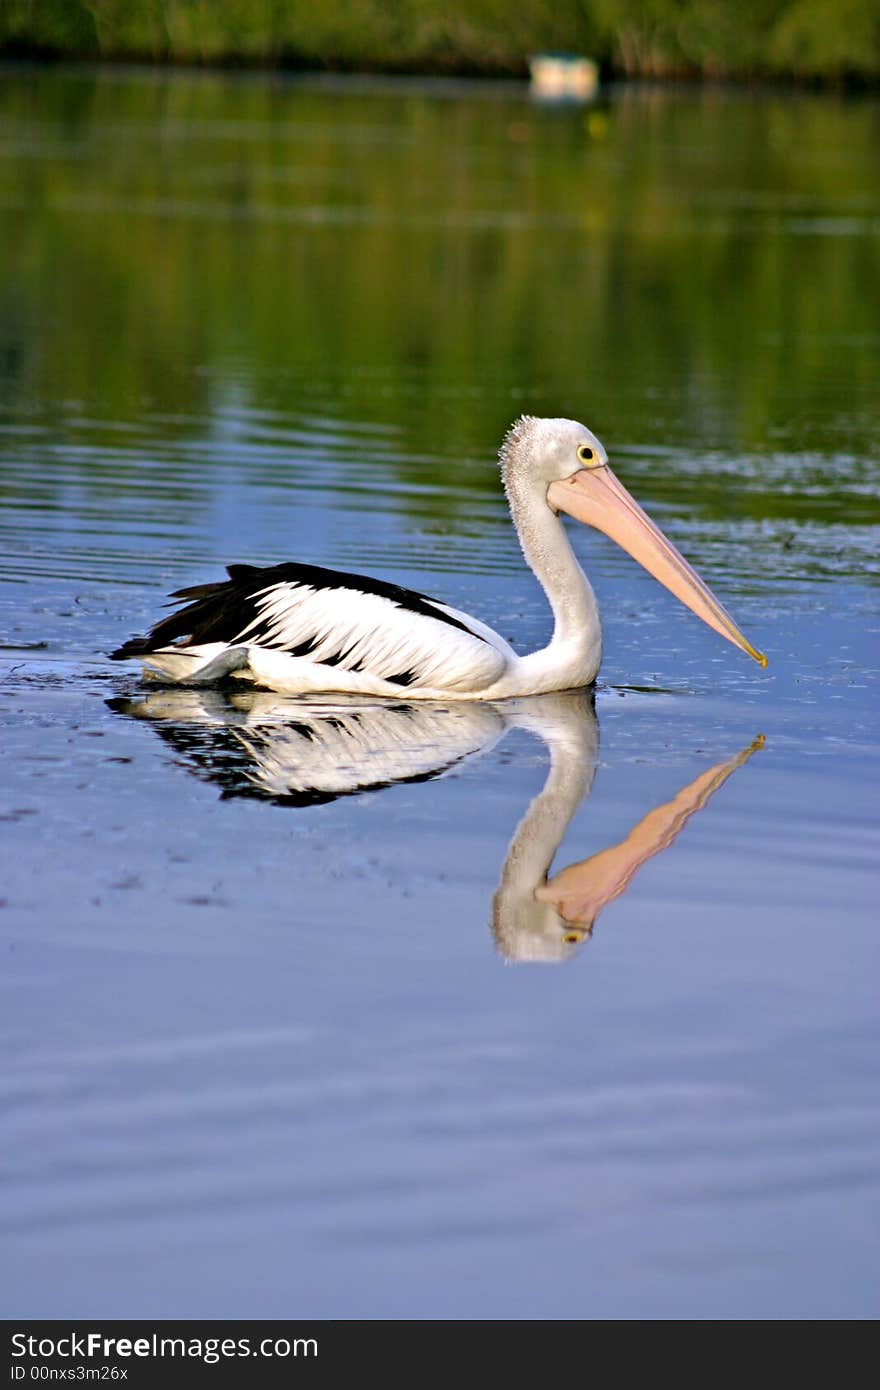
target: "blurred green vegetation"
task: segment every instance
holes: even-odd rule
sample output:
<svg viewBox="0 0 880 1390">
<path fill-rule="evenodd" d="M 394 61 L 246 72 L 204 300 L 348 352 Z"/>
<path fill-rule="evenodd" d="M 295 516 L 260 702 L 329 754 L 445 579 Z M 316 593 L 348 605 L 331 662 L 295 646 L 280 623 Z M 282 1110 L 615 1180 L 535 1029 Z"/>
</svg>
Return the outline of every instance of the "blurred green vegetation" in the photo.
<svg viewBox="0 0 880 1390">
<path fill-rule="evenodd" d="M 523 74 L 529 53 L 557 48 L 591 54 L 609 69 L 630 76 L 786 77 L 827 81 L 876 81 L 880 74 L 880 7 L 877 0 L 692 0 L 468 0 L 232 0 L 4 0 L 0 8 L 0 49 L 16 52 L 196 63 L 229 62 L 405 72 Z"/>
<path fill-rule="evenodd" d="M 518 412 L 584 417 L 609 443 L 643 498 L 698 516 L 860 524 L 879 519 L 872 472 L 880 414 L 880 188 L 876 176 L 880 104 L 872 98 L 625 87 L 600 108 L 545 108 L 508 89 L 446 97 L 419 88 L 245 75 L 46 68 L 9 76 L 0 90 L 0 384 L 11 449 L 33 422 L 67 445 L 74 425 L 84 443 L 83 477 L 109 479 L 124 494 L 144 430 L 152 443 L 202 441 L 205 476 L 234 433 L 234 459 L 245 461 L 266 420 L 285 431 L 273 453 L 278 484 L 284 487 L 299 421 L 333 421 L 392 431 L 408 508 L 435 524 L 474 491 L 501 502 L 486 455 Z"/>
</svg>

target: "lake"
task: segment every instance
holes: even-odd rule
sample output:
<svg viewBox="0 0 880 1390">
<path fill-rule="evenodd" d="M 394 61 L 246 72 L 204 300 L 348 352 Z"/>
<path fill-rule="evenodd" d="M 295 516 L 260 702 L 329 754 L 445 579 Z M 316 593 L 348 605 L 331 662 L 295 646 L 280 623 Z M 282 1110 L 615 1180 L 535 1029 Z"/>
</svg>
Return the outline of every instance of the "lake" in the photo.
<svg viewBox="0 0 880 1390">
<path fill-rule="evenodd" d="M 229 1317 L 591 1319 L 850 1319 L 876 1316 L 877 1067 L 878 451 L 880 428 L 880 101 L 771 91 L 612 89 L 595 107 L 540 106 L 519 86 L 7 66 L 0 82 L 0 772 L 4 1303 L 7 1317 Z M 520 412 L 580 418 L 602 438 L 617 472 L 770 658 L 765 672 L 702 625 L 603 536 L 572 528 L 604 613 L 606 656 L 594 700 L 582 691 L 495 706 L 307 704 L 261 692 L 152 689 L 106 654 L 157 619 L 170 590 L 221 577 L 225 562 L 303 561 L 382 575 L 472 611 L 526 652 L 549 640 L 550 610 L 516 547 L 494 460 L 503 432 Z"/>
</svg>

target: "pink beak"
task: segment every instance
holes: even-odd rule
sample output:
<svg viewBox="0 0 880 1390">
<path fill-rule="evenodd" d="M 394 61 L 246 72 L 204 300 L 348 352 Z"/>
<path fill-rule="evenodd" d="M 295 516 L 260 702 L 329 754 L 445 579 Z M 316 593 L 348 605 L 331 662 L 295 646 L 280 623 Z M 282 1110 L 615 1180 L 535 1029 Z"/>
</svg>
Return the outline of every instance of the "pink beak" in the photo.
<svg viewBox="0 0 880 1390">
<path fill-rule="evenodd" d="M 646 514 L 606 465 L 582 468 L 563 481 L 553 482 L 548 489 L 547 499 L 550 506 L 600 530 L 615 541 L 709 626 L 747 653 L 764 668 L 768 659 L 750 644 L 725 609 L 689 564 Z"/>
</svg>

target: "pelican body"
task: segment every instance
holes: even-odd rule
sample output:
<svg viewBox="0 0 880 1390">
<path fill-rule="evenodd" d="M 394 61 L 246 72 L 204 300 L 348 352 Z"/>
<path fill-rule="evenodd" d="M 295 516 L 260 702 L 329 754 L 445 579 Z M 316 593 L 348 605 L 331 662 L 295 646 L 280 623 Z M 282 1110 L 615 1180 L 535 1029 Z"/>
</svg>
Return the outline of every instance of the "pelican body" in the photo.
<svg viewBox="0 0 880 1390">
<path fill-rule="evenodd" d="M 272 566 L 230 565 L 226 581 L 179 590 L 172 598 L 186 602 L 143 637 L 133 638 L 112 654 L 113 659 L 141 658 L 145 674 L 173 684 L 206 685 L 231 676 L 289 695 L 344 692 L 351 695 L 421 699 L 498 700 L 588 686 L 596 679 L 602 656 L 601 624 L 595 595 L 571 548 L 561 518 L 562 512 L 609 535 L 705 622 L 764 666 L 767 659 L 751 646 L 718 600 L 612 473 L 602 443 L 584 426 L 576 421 L 523 416 L 509 430 L 499 453 L 503 482 L 524 556 L 544 589 L 554 614 L 553 638 L 543 650 L 520 657 L 500 635 L 476 619 L 437 600 L 382 580 L 293 562 Z"/>
</svg>

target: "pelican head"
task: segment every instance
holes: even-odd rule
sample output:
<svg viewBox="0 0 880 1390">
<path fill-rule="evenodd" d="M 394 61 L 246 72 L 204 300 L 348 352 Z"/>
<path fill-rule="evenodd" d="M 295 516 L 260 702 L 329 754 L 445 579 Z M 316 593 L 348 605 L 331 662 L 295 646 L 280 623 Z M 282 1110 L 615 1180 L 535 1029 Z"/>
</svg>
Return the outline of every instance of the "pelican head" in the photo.
<svg viewBox="0 0 880 1390">
<path fill-rule="evenodd" d="M 610 469 L 606 451 L 596 436 L 581 423 L 566 419 L 545 419 L 523 416 L 510 429 L 501 448 L 502 475 L 509 497 L 527 498 L 533 507 L 541 497 L 554 515 L 562 512 L 607 534 L 708 625 L 765 667 L 768 659 L 748 642 L 729 614 L 701 578 L 642 509 Z"/>
</svg>

